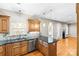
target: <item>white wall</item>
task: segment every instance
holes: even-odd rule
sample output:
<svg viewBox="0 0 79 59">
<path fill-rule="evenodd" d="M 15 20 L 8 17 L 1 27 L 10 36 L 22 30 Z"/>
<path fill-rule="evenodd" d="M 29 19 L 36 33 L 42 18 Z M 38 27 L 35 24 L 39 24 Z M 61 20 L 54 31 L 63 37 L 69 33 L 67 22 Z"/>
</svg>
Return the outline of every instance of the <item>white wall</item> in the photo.
<svg viewBox="0 0 79 59">
<path fill-rule="evenodd" d="M 53 27 L 54 32 L 53 30 L 54 34 L 54 38 L 57 39 L 62 38 L 62 34 L 63 30 L 67 33 L 65 34 L 68 35 L 68 26 L 67 25 L 69 24 L 66 24 L 58 22 L 54 22 L 53 25 L 54 29 Z"/>
<path fill-rule="evenodd" d="M 69 26 L 69 34 L 74 37 L 77 37 L 77 25 L 76 24 L 72 24 L 70 25 Z"/>
<path fill-rule="evenodd" d="M 21 14 L 14 12 L 1 9 L 0 10 L 0 15 L 5 15 L 10 16 L 9 27 L 9 33 L 10 31 L 9 35 L 20 34 L 26 34 L 28 31 L 28 24 L 26 23 L 28 23 L 27 19 L 28 21 L 28 16 L 23 14 Z M 1 37 L 1 33 L 0 35 Z"/>
<path fill-rule="evenodd" d="M 49 34 L 50 32 L 52 36 L 55 40 L 56 39 L 62 38 L 62 33 L 64 29 L 66 33 L 66 37 L 68 34 L 68 24 L 64 23 L 57 22 L 48 20 L 42 20 L 44 19 L 41 20 L 40 29 L 41 35 L 49 37 L 51 35 Z M 49 25 L 51 22 L 52 24 L 51 28 L 52 26 L 53 28 L 52 30 Z M 52 32 L 53 32 L 53 33 L 52 34 Z"/>
</svg>

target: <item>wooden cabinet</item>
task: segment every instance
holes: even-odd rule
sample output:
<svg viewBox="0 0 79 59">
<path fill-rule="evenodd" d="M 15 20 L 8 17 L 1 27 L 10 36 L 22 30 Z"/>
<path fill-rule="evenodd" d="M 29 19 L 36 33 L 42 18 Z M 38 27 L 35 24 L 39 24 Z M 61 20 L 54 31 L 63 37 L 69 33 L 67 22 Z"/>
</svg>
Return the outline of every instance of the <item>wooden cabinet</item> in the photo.
<svg viewBox="0 0 79 59">
<path fill-rule="evenodd" d="M 57 56 L 57 43 L 55 42 L 56 43 L 49 44 L 49 56 Z"/>
<path fill-rule="evenodd" d="M 79 57 L 79 3 L 77 3 L 76 6 L 77 18 L 77 48 L 78 46 L 77 50 L 77 54 Z"/>
<path fill-rule="evenodd" d="M 40 30 L 40 21 L 38 20 L 29 19 L 28 21 L 29 27 L 29 32 L 39 32 Z"/>
<path fill-rule="evenodd" d="M 15 42 L 17 43 L 12 43 L 6 44 L 6 56 L 19 56 L 20 54 L 20 42 Z"/>
<path fill-rule="evenodd" d="M 57 56 L 57 47 L 56 43 L 49 43 L 45 42 L 42 40 L 38 40 L 38 42 L 36 48 L 42 53 L 44 54 L 42 55 L 49 56 Z"/>
<path fill-rule="evenodd" d="M 28 41 L 22 41 L 21 43 L 20 50 L 21 48 L 20 54 L 22 55 L 28 53 Z"/>
<path fill-rule="evenodd" d="M 0 33 L 5 33 L 9 32 L 9 17 L 8 16 L 4 16 L 0 15 Z"/>
<path fill-rule="evenodd" d="M 49 55 L 49 51 L 48 53 L 49 49 L 48 49 L 49 47 L 48 43 L 43 41 L 43 50 L 42 51 L 44 55 L 48 56 Z"/>
<path fill-rule="evenodd" d="M 38 42 L 37 49 L 42 53 L 45 55 L 48 55 L 48 43 L 41 40 L 38 40 Z"/>
<path fill-rule="evenodd" d="M 6 56 L 12 56 L 12 44 L 10 43 L 11 44 L 7 44 L 5 45 L 6 49 Z"/>
<path fill-rule="evenodd" d="M 17 43 L 13 43 L 12 46 L 12 56 L 19 56 L 20 54 L 20 42 L 15 42 Z"/>
<path fill-rule="evenodd" d="M 6 44 L 6 56 L 18 56 L 28 53 L 28 41 L 20 41 L 22 42 L 18 42 Z"/>
<path fill-rule="evenodd" d="M 5 45 L 1 45 L 3 46 L 0 46 L 0 56 L 5 56 Z"/>
</svg>

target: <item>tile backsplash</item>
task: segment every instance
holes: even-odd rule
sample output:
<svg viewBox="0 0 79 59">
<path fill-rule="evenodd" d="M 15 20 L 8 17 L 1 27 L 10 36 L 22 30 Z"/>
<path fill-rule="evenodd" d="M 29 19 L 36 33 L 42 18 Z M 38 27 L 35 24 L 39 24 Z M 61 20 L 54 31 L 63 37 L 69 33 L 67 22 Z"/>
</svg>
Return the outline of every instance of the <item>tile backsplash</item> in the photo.
<svg viewBox="0 0 79 59">
<path fill-rule="evenodd" d="M 4 36 L 3 38 L 3 34 L 0 34 L 0 40 L 3 40 Z"/>
</svg>

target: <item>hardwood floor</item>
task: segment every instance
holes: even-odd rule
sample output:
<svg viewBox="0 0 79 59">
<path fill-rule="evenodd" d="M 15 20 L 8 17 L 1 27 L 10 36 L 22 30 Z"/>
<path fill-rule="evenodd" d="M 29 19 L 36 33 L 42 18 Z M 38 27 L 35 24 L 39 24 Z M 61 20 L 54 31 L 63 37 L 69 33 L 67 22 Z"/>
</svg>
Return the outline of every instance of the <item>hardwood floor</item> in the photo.
<svg viewBox="0 0 79 59">
<path fill-rule="evenodd" d="M 37 50 L 32 52 L 31 52 L 23 56 L 44 56 L 42 53 Z"/>
<path fill-rule="evenodd" d="M 69 51 L 68 55 L 76 56 L 77 54 L 77 39 L 75 38 L 68 38 L 70 39 L 68 43 L 68 53 Z"/>
<path fill-rule="evenodd" d="M 67 37 L 69 38 L 59 40 L 57 44 L 57 56 L 77 56 L 77 38 L 71 37 Z M 23 56 L 44 56 L 42 53 L 37 50 L 35 51 L 34 51 Z"/>
<path fill-rule="evenodd" d="M 77 38 L 71 37 L 69 37 L 65 39 L 61 39 L 57 44 L 57 55 L 60 56 L 77 56 Z"/>
</svg>

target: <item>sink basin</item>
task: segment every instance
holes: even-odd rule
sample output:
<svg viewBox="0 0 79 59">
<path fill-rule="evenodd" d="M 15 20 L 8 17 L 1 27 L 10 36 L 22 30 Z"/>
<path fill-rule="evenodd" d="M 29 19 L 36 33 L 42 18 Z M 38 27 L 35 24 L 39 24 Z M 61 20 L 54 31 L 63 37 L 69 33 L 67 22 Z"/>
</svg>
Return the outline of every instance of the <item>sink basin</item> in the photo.
<svg viewBox="0 0 79 59">
<path fill-rule="evenodd" d="M 53 42 L 53 38 L 49 37 L 48 38 L 48 43 L 52 43 Z"/>
</svg>

